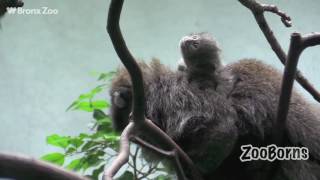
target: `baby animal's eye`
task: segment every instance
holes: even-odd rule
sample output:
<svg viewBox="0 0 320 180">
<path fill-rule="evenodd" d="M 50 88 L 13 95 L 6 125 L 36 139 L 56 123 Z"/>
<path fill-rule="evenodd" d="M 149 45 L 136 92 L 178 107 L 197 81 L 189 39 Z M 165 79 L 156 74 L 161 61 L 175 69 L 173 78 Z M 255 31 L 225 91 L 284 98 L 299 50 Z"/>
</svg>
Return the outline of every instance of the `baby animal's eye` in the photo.
<svg viewBox="0 0 320 180">
<path fill-rule="evenodd" d="M 199 38 L 198 35 L 192 35 L 192 39 L 196 40 L 197 39 Z"/>
<path fill-rule="evenodd" d="M 198 48 L 199 44 L 199 42 L 195 41 L 194 40 L 192 44 L 194 48 Z"/>
</svg>

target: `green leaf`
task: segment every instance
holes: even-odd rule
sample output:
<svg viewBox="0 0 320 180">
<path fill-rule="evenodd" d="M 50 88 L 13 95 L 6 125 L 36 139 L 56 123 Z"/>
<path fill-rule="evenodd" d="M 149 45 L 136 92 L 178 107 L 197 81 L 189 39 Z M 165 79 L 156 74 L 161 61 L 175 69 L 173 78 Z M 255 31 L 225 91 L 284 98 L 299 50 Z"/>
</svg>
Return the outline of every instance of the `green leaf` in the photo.
<svg viewBox="0 0 320 180">
<path fill-rule="evenodd" d="M 86 143 L 85 144 L 82 148 L 81 151 L 88 151 L 93 148 L 95 148 L 95 147 L 100 145 L 100 143 L 93 141 L 89 141 Z"/>
<path fill-rule="evenodd" d="M 85 133 L 80 133 L 79 135 L 79 139 L 80 138 L 82 139 L 87 138 L 91 136 Z"/>
<path fill-rule="evenodd" d="M 66 110 L 66 111 L 73 110 L 82 110 L 90 112 L 92 112 L 92 107 L 90 106 L 95 106 L 90 103 L 90 102 L 94 97 L 97 93 L 99 93 L 103 90 L 106 85 L 107 84 L 104 84 L 100 85 L 91 90 L 89 93 L 81 94 L 78 98 L 78 99 L 73 102 Z M 105 108 L 111 106 L 106 102 L 104 102 L 101 108 Z M 96 102 L 98 103 L 97 106 L 100 106 L 96 108 L 100 110 L 101 102 Z"/>
<path fill-rule="evenodd" d="M 75 152 L 76 152 L 77 149 L 74 147 L 70 147 L 66 149 L 65 153 L 69 155 Z"/>
<path fill-rule="evenodd" d="M 102 158 L 102 157 L 105 153 L 101 151 L 98 151 L 100 152 L 89 155 L 87 159 L 86 160 L 86 161 L 89 165 L 90 167 L 99 165 L 100 163 L 104 162 Z"/>
<path fill-rule="evenodd" d="M 77 104 L 74 108 L 74 109 L 79 110 L 87 111 L 88 112 L 92 112 L 94 110 L 93 107 L 92 107 L 90 102 L 81 102 Z"/>
<path fill-rule="evenodd" d="M 70 170 L 79 171 L 81 169 L 82 163 L 82 158 L 78 159 L 76 159 L 72 161 L 68 164 L 66 168 Z"/>
<path fill-rule="evenodd" d="M 113 71 L 111 72 L 105 73 L 101 73 L 98 79 L 98 81 L 102 81 L 100 80 L 106 81 L 111 79 L 111 78 L 117 73 Z"/>
<path fill-rule="evenodd" d="M 99 100 L 91 102 L 92 103 L 92 107 L 95 109 L 100 109 L 109 108 L 110 106 L 110 104 L 105 100 Z"/>
<path fill-rule="evenodd" d="M 104 135 L 104 139 L 108 141 L 109 142 L 116 142 L 120 140 L 120 136 L 113 133 L 108 134 Z"/>
<path fill-rule="evenodd" d="M 76 106 L 79 102 L 78 100 L 75 101 L 65 110 L 68 111 Z"/>
<path fill-rule="evenodd" d="M 164 175 L 160 175 L 156 177 L 156 180 L 170 180 L 172 179 L 168 176 Z"/>
<path fill-rule="evenodd" d="M 70 138 L 65 136 L 62 136 L 55 134 L 52 135 L 47 137 L 47 143 L 51 145 L 63 148 L 66 148 L 69 144 L 69 142 Z"/>
<path fill-rule="evenodd" d="M 84 143 L 82 139 L 80 138 L 76 138 L 78 137 L 70 139 L 70 144 L 77 148 L 79 147 Z"/>
<path fill-rule="evenodd" d="M 102 91 L 104 86 L 105 85 L 100 85 L 91 90 L 91 95 L 93 96 Z"/>
<path fill-rule="evenodd" d="M 40 158 L 42 159 L 42 160 L 56 164 L 62 166 L 64 162 L 65 158 L 65 155 L 60 153 L 50 153 L 52 154 L 48 154 Z"/>
<path fill-rule="evenodd" d="M 96 130 L 99 132 L 104 133 L 102 134 L 107 134 L 111 132 L 115 132 L 114 131 L 111 125 L 98 125 Z"/>
<path fill-rule="evenodd" d="M 93 98 L 93 94 L 91 93 L 87 93 L 89 94 L 81 94 L 78 99 L 78 101 L 80 101 Z"/>
<path fill-rule="evenodd" d="M 95 109 L 93 114 L 93 118 L 97 120 L 103 119 L 107 117 L 108 117 L 103 111 L 99 109 Z"/>
<path fill-rule="evenodd" d="M 79 103 L 75 105 L 74 109 L 81 110 L 89 112 L 93 112 L 95 108 L 96 109 L 104 109 L 110 107 L 110 104 L 105 100 L 96 100 L 98 101 L 88 102 L 79 102 Z"/>
<path fill-rule="evenodd" d="M 103 165 L 93 171 L 91 177 L 90 175 L 91 179 L 96 180 L 98 180 L 99 176 L 104 170 L 105 165 Z"/>
<path fill-rule="evenodd" d="M 133 180 L 134 178 L 134 176 L 132 172 L 128 171 L 127 171 L 124 173 L 118 178 L 115 180 Z"/>
<path fill-rule="evenodd" d="M 113 132 L 112 124 L 112 120 L 111 120 L 110 116 L 106 115 L 102 110 L 96 109 L 95 109 L 93 114 L 93 118 L 96 120 L 97 130 L 97 131 L 101 131 L 105 133 Z"/>
<path fill-rule="evenodd" d="M 110 117 L 108 117 L 101 119 L 97 120 L 97 124 L 99 125 L 103 125 L 110 126 L 111 128 L 112 124 L 112 121 Z"/>
</svg>

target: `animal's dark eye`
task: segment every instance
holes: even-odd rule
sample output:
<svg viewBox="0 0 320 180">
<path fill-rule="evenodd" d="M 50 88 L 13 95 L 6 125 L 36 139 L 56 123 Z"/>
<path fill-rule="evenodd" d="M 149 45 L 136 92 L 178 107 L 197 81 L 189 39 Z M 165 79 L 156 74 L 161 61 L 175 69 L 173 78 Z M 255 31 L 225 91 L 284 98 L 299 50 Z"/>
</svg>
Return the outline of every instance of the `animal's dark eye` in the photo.
<svg viewBox="0 0 320 180">
<path fill-rule="evenodd" d="M 197 39 L 199 38 L 198 35 L 192 35 L 192 39 L 196 40 Z"/>
<path fill-rule="evenodd" d="M 197 41 L 193 41 L 192 45 L 194 48 L 198 48 L 199 44 L 199 42 Z"/>
</svg>

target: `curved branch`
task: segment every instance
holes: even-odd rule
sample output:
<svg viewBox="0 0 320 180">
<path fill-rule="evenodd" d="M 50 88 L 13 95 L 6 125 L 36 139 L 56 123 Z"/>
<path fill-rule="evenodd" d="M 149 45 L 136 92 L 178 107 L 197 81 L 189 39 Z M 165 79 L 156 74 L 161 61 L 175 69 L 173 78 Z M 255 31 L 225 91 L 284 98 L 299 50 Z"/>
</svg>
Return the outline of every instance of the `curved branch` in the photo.
<svg viewBox="0 0 320 180">
<path fill-rule="evenodd" d="M 270 12 L 276 14 L 281 17 L 281 20 L 283 24 L 287 27 L 291 27 L 292 26 L 291 17 L 286 14 L 286 13 L 279 10 L 277 6 L 273 5 L 262 4 L 262 14 L 265 11 Z"/>
<path fill-rule="evenodd" d="M 128 162 L 129 157 L 130 153 L 130 144 L 129 140 L 134 128 L 134 126 L 133 122 L 130 122 L 127 126 L 122 133 L 120 141 L 120 148 L 119 153 L 116 158 L 112 163 L 110 167 L 107 168 L 105 173 L 104 175 L 104 179 L 107 180 L 112 180 L 112 179 L 114 176 L 120 169 L 124 164 Z"/>
<path fill-rule="evenodd" d="M 195 166 L 193 162 L 189 157 L 173 140 L 165 133 L 158 127 L 154 124 L 153 124 L 151 120 L 147 120 L 139 127 L 143 132 L 149 136 L 147 137 L 152 137 L 154 141 L 158 143 L 160 146 L 170 150 L 175 150 L 179 157 L 179 160 L 181 160 L 183 165 L 185 165 L 191 173 L 192 179 L 202 180 L 202 176 L 198 170 Z"/>
<path fill-rule="evenodd" d="M 256 21 L 272 49 L 275 53 L 283 65 L 287 64 L 286 63 L 287 56 L 286 54 L 277 40 L 273 32 L 269 26 L 264 16 L 264 12 L 268 11 L 276 14 L 280 16 L 282 21 L 287 27 L 291 27 L 291 18 L 283 12 L 279 10 L 276 6 L 272 5 L 267 5 L 259 3 L 255 0 L 239 0 L 239 2 L 252 11 Z M 305 90 L 311 94 L 316 101 L 320 102 L 320 94 L 308 80 L 302 74 L 298 69 L 295 76 L 295 78 L 297 81 Z"/>
<path fill-rule="evenodd" d="M 0 154 L 0 177 L 13 178 L 19 180 L 25 180 L 23 179 L 34 180 L 44 179 L 47 180 L 89 180 L 86 178 L 78 175 L 72 172 L 69 172 L 61 168 L 48 163 L 43 162 L 29 157 L 26 157 L 1 153 Z"/>
<path fill-rule="evenodd" d="M 144 116 L 145 110 L 145 101 L 143 81 L 142 73 L 138 65 L 128 49 L 122 35 L 119 24 L 120 16 L 124 0 L 112 0 L 109 9 L 108 17 L 107 30 L 112 41 L 114 47 L 120 59 L 125 66 L 129 73 L 132 81 L 133 91 L 133 108 L 132 117 L 135 128 L 148 137 L 158 143 L 162 147 L 166 149 L 176 150 L 182 163 L 188 167 L 191 171 L 192 180 L 193 179 L 201 180 L 202 179 L 201 175 L 191 160 L 177 144 L 166 134 L 160 129 L 151 122 L 146 120 Z M 121 164 L 120 159 L 118 164 Z"/>
<path fill-rule="evenodd" d="M 173 163 L 179 179 L 187 179 L 184 172 L 177 153 L 175 150 L 171 151 L 166 151 L 154 146 L 151 144 L 138 137 L 133 137 L 132 140 L 135 143 L 145 148 L 150 150 L 151 151 L 166 157 L 167 158 L 174 161 L 174 163 Z"/>
<path fill-rule="evenodd" d="M 320 44 L 320 32 L 316 32 L 308 34 L 307 34 L 302 37 L 301 38 L 301 45 L 303 49 L 313 46 L 316 46 Z"/>
<path fill-rule="evenodd" d="M 139 67 L 134 58 L 127 47 L 122 35 L 119 24 L 120 16 L 124 0 L 112 0 L 109 9 L 107 26 L 107 30 L 112 41 L 115 50 L 116 50 L 117 54 L 129 73 L 131 78 L 133 90 L 133 120 L 138 123 L 145 120 L 144 119 L 145 101 L 143 81 L 142 73 Z"/>
</svg>

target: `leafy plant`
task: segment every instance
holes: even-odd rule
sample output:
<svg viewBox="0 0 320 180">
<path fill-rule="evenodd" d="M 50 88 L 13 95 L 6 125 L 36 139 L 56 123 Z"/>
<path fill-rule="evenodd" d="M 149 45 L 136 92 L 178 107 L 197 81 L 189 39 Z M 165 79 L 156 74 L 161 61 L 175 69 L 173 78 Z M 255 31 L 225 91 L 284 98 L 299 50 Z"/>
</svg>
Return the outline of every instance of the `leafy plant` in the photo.
<svg viewBox="0 0 320 180">
<path fill-rule="evenodd" d="M 102 83 L 88 92 L 80 95 L 67 109 L 67 111 L 84 111 L 92 114 L 93 122 L 91 127 L 92 133 L 81 133 L 77 136 L 67 136 L 56 134 L 49 135 L 46 139 L 47 144 L 60 148 L 64 152 L 55 152 L 47 154 L 41 157 L 41 159 L 80 173 L 95 180 L 101 179 L 101 177 L 106 165 L 110 165 L 117 153 L 119 146 L 120 135 L 112 130 L 112 126 L 111 117 L 105 113 L 111 105 L 106 99 L 98 99 L 96 98 L 99 93 L 105 92 L 114 73 L 113 71 L 108 73 L 102 73 L 98 75 L 98 81 Z M 145 179 L 151 179 L 164 180 L 171 179 L 166 170 L 166 168 L 159 162 L 151 162 L 144 159 L 138 146 L 132 146 L 131 151 L 130 160 L 127 167 L 119 176 L 118 180 Z"/>
</svg>

